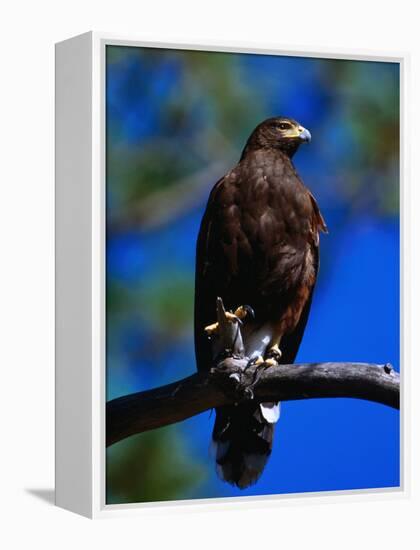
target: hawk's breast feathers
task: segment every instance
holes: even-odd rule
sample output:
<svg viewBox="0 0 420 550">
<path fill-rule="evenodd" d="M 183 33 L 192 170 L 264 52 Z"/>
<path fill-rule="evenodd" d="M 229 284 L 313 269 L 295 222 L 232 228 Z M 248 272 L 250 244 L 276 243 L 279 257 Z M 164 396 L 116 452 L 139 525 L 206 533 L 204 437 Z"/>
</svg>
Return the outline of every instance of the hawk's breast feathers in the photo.
<svg viewBox="0 0 420 550">
<path fill-rule="evenodd" d="M 196 297 L 196 331 L 214 321 L 216 297 L 221 295 L 228 309 L 233 309 L 242 304 L 250 304 L 256 313 L 257 320 L 276 319 L 302 284 L 313 286 L 318 268 L 319 231 L 326 231 L 326 226 L 315 199 L 299 178 L 288 156 L 278 150 L 264 150 L 250 151 L 241 162 L 215 185 L 210 195 L 201 226 L 197 246 Z M 208 348 L 210 344 L 204 334 L 195 334 L 200 344 Z M 202 350 L 197 350 L 199 358 L 203 356 Z"/>
</svg>

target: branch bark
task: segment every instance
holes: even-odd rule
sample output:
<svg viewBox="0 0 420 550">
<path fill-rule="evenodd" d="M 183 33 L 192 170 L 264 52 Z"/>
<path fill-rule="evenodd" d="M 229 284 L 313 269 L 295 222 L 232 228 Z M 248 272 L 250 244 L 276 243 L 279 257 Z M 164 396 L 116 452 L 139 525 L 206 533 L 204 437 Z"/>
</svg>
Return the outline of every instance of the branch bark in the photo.
<svg viewBox="0 0 420 550">
<path fill-rule="evenodd" d="M 364 399 L 383 404 L 395 408 L 399 408 L 399 375 L 389 364 L 384 365 L 361 363 L 314 363 L 283 365 L 275 367 L 251 366 L 243 370 L 248 359 L 237 356 L 224 359 L 208 373 L 198 373 L 171 384 L 151 390 L 132 394 L 115 399 L 107 403 L 106 412 L 106 442 L 108 446 L 132 435 L 181 421 L 210 409 L 252 398 L 257 402 L 298 400 L 310 398 L 345 397 Z"/>
</svg>

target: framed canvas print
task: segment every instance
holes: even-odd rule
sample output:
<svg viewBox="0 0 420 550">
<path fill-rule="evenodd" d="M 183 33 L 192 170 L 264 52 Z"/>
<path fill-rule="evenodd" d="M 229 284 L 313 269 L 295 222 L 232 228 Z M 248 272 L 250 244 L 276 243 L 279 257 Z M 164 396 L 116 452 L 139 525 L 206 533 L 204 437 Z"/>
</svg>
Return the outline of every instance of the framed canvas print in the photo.
<svg viewBox="0 0 420 550">
<path fill-rule="evenodd" d="M 401 275 L 402 198 L 407 199 L 403 144 L 405 56 L 321 52 L 225 45 L 195 45 L 148 43 L 89 32 L 56 45 L 56 504 L 92 518 L 140 508 L 153 504 L 198 503 L 210 506 L 229 501 L 233 506 L 257 499 L 304 496 L 318 498 L 405 492 L 403 421 L 407 402 L 400 388 L 400 369 L 404 377 Z"/>
</svg>

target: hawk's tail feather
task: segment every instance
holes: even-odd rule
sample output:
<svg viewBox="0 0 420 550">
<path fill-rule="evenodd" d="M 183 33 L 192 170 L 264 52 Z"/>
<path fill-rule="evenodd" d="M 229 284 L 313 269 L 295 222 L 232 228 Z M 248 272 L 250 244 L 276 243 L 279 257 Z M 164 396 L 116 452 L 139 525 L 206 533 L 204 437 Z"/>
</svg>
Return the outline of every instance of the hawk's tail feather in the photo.
<svg viewBox="0 0 420 550">
<path fill-rule="evenodd" d="M 213 431 L 213 445 L 216 462 L 216 470 L 221 479 L 242 489 L 254 484 L 260 477 L 271 453 L 274 433 L 274 423 L 269 423 L 261 413 L 261 407 L 255 404 L 240 404 L 236 406 L 228 406 L 217 408 L 215 424 Z"/>
</svg>

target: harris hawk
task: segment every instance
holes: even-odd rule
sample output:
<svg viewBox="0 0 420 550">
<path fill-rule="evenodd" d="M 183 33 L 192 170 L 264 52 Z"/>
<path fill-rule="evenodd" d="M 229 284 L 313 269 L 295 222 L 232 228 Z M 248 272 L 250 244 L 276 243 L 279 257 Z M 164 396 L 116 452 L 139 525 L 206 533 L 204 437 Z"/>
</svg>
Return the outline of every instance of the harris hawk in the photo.
<svg viewBox="0 0 420 550">
<path fill-rule="evenodd" d="M 245 352 L 250 362 L 277 365 L 292 363 L 296 356 L 306 325 L 319 266 L 319 231 L 326 231 L 326 225 L 313 195 L 298 176 L 292 160 L 301 143 L 310 141 L 311 133 L 294 120 L 286 117 L 276 117 L 265 120 L 255 128 L 248 139 L 238 164 L 216 183 L 210 194 L 198 235 L 196 257 L 195 306 L 195 347 L 198 371 L 210 370 L 216 358 L 217 323 L 214 323 L 216 300 L 220 296 L 227 310 L 244 319 L 242 330 Z M 279 403 L 256 403 L 252 401 L 217 408 L 212 438 L 218 476 L 222 479 L 243 489 L 256 482 L 262 473 L 272 449 L 274 428 L 280 412 Z"/>
</svg>

